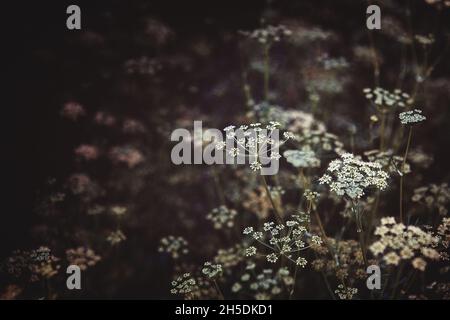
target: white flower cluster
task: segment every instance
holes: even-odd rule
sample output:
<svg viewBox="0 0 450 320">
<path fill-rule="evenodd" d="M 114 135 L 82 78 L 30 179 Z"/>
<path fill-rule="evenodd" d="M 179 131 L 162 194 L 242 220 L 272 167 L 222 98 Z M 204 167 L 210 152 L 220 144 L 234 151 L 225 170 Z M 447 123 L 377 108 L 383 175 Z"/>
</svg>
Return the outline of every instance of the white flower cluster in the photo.
<svg viewBox="0 0 450 320">
<path fill-rule="evenodd" d="M 318 154 L 321 152 L 328 152 L 333 151 L 337 154 L 341 154 L 344 153 L 344 145 L 337 136 L 331 133 L 327 132 L 323 130 L 316 130 L 304 129 L 301 134 L 294 139 L 299 142 L 302 150 L 314 150 Z"/>
<path fill-rule="evenodd" d="M 195 278 L 191 277 L 190 273 L 184 273 L 182 276 L 178 277 L 174 280 L 171 282 L 172 286 L 171 293 L 174 294 L 187 294 L 192 292 L 196 290 L 197 288 Z"/>
<path fill-rule="evenodd" d="M 358 293 L 358 289 L 356 288 L 346 287 L 345 288 L 343 284 L 339 284 L 337 289 L 335 291 L 336 295 L 337 294 L 341 300 L 350 300 L 352 299 L 354 295 Z"/>
<path fill-rule="evenodd" d="M 223 273 L 223 270 L 222 265 L 218 264 L 213 264 L 210 262 L 205 262 L 203 267 L 202 270 L 202 274 L 206 275 L 209 279 L 215 278 L 219 276 Z"/>
<path fill-rule="evenodd" d="M 172 235 L 168 235 L 170 236 L 164 237 L 160 240 L 160 245 L 158 249 L 159 252 L 164 252 L 170 254 L 173 259 L 176 259 L 183 255 L 187 254 L 189 252 L 187 246 L 188 246 L 188 242 L 182 237 L 176 237 Z"/>
<path fill-rule="evenodd" d="M 240 278 L 232 287 L 232 292 L 237 293 L 241 291 L 245 287 L 247 287 L 256 300 L 268 300 L 283 293 L 283 289 L 287 286 L 291 286 L 294 284 L 294 280 L 287 268 L 283 267 L 276 271 L 269 269 L 263 269 L 261 273 L 249 272 L 245 272 Z"/>
<path fill-rule="evenodd" d="M 418 109 L 414 109 L 409 111 L 403 112 L 399 114 L 399 118 L 402 124 L 409 124 L 418 123 L 423 121 L 426 120 L 426 117 L 422 115 L 422 111 Z"/>
<path fill-rule="evenodd" d="M 394 92 L 389 92 L 389 91 L 379 87 L 374 89 L 368 88 L 363 89 L 363 94 L 364 92 L 366 98 L 374 102 L 376 106 L 383 107 L 404 107 L 413 103 L 413 100 L 409 94 L 401 91 L 400 89 L 395 89 Z"/>
<path fill-rule="evenodd" d="M 116 245 L 127 239 L 127 238 L 124 233 L 120 230 L 117 230 L 112 232 L 108 235 L 107 240 L 112 245 Z"/>
<path fill-rule="evenodd" d="M 228 209 L 226 206 L 222 205 L 221 207 L 215 208 L 209 213 L 207 214 L 206 219 L 210 220 L 213 224 L 215 229 L 220 229 L 224 227 L 229 227 L 227 228 L 233 227 L 234 223 L 234 219 L 237 214 L 236 210 L 232 209 Z"/>
<path fill-rule="evenodd" d="M 257 29 L 250 32 L 242 31 L 240 33 L 252 39 L 256 39 L 259 43 L 264 44 L 270 44 L 274 42 L 279 42 L 284 37 L 289 36 L 293 33 L 286 26 L 282 25 L 275 26 L 269 25 L 265 28 Z"/>
<path fill-rule="evenodd" d="M 227 139 L 231 139 L 236 143 L 237 147 L 231 147 L 226 150 L 229 155 L 235 158 L 240 157 L 249 157 L 250 161 L 250 168 L 254 171 L 259 171 L 262 167 L 261 161 L 265 160 L 269 161 L 274 160 L 278 160 L 282 157 L 278 152 L 279 147 L 294 136 L 291 132 L 283 132 L 283 138 L 280 142 L 277 134 L 275 137 L 275 131 L 280 129 L 280 123 L 275 121 L 271 121 L 263 128 L 261 123 L 253 123 L 249 125 L 242 125 L 238 128 L 232 125 L 228 126 L 224 129 Z M 217 150 L 221 150 L 229 146 L 223 141 L 218 141 L 215 146 Z"/>
<path fill-rule="evenodd" d="M 424 231 L 418 227 L 414 226 L 406 226 L 401 223 L 397 223 L 393 217 L 386 217 L 381 219 L 381 225 L 376 228 L 374 234 L 381 238 L 370 246 L 370 250 L 375 256 L 382 255 L 384 262 L 388 265 L 398 265 L 401 260 L 412 260 L 413 267 L 419 270 L 424 271 L 427 264 L 424 257 L 437 261 L 440 257 L 439 252 L 433 248 L 438 244 L 439 239 L 431 234 Z"/>
<path fill-rule="evenodd" d="M 271 263 L 276 263 L 281 255 L 283 256 L 298 266 L 305 267 L 307 263 L 306 259 L 299 257 L 293 257 L 298 254 L 302 251 L 314 245 L 319 245 L 323 242 L 319 236 L 309 234 L 306 228 L 302 224 L 306 221 L 302 215 L 293 215 L 291 220 L 287 220 L 285 224 L 276 224 L 273 222 L 266 222 L 263 226 L 263 231 L 254 231 L 253 227 L 246 227 L 243 232 L 246 235 L 251 235 L 252 238 L 272 251 L 266 255 L 266 260 Z M 252 256 L 256 254 L 256 247 L 252 246 L 246 249 L 245 254 L 248 256 Z"/>
<path fill-rule="evenodd" d="M 310 150 L 288 150 L 283 153 L 283 156 L 286 158 L 287 162 L 291 163 L 294 167 L 301 168 L 309 168 L 320 167 L 320 159 L 317 158 L 314 151 Z"/>
<path fill-rule="evenodd" d="M 367 162 L 363 161 L 349 153 L 346 153 L 341 156 L 341 159 L 336 159 L 330 162 L 327 171 L 330 174 L 324 174 L 319 180 L 319 184 L 328 184 L 331 190 L 340 196 L 346 195 L 352 199 L 360 199 L 365 193 L 365 189 L 372 187 L 383 191 L 387 186 L 388 174 L 382 170 L 381 164 L 376 162 Z"/>
</svg>

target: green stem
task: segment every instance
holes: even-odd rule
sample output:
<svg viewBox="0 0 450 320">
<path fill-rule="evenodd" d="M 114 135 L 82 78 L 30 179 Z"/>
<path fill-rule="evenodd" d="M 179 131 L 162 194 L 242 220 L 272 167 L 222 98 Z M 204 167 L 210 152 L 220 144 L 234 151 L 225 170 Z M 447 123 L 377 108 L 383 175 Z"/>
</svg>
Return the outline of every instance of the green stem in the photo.
<svg viewBox="0 0 450 320">
<path fill-rule="evenodd" d="M 404 172 L 404 168 L 406 161 L 411 141 L 412 135 L 412 126 L 410 126 L 409 131 L 407 143 L 405 153 L 403 159 L 401 168 L 400 187 L 400 195 L 399 200 L 400 210 L 400 222 L 403 222 L 403 188 Z"/>
<path fill-rule="evenodd" d="M 265 45 L 264 46 L 264 95 L 265 101 L 268 101 L 269 99 L 269 76 L 270 70 L 269 59 L 270 61 L 269 52 L 270 46 L 271 45 L 267 44 Z"/>
<path fill-rule="evenodd" d="M 264 175 L 260 175 L 260 177 L 264 186 L 266 193 L 270 201 L 274 211 L 275 216 L 278 222 L 278 223 L 282 223 L 282 218 L 274 202 L 269 189 L 268 186 L 266 179 Z"/>
</svg>

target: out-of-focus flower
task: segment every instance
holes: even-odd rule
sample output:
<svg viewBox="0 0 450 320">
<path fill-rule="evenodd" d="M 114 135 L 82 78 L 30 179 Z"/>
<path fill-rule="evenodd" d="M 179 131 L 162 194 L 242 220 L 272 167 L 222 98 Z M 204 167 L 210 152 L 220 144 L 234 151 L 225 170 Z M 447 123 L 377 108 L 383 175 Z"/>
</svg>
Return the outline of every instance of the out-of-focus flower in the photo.
<svg viewBox="0 0 450 320">
<path fill-rule="evenodd" d="M 127 239 L 124 233 L 120 230 L 116 230 L 116 231 L 111 232 L 108 236 L 106 240 L 112 245 L 116 245 Z"/>
<path fill-rule="evenodd" d="M 99 151 L 97 147 L 93 145 L 83 144 L 82 144 L 75 149 L 75 155 L 83 159 L 88 161 L 97 159 L 99 156 Z"/>
<path fill-rule="evenodd" d="M 100 111 L 96 113 L 94 117 L 94 121 L 96 124 L 108 127 L 114 126 L 116 123 L 116 118 L 112 115 L 106 112 Z"/>
<path fill-rule="evenodd" d="M 126 164 L 129 168 L 133 168 L 144 161 L 144 157 L 141 152 L 137 149 L 133 147 L 129 146 L 117 146 L 110 149 L 109 155 L 111 159 L 114 163 L 121 163 Z"/>
<path fill-rule="evenodd" d="M 101 259 L 101 257 L 97 255 L 92 249 L 84 247 L 77 247 L 79 248 L 74 248 L 66 250 L 66 255 L 68 262 L 72 265 L 77 265 L 81 270 L 85 270 L 89 267 L 96 265 Z"/>
<path fill-rule="evenodd" d="M 76 121 L 81 117 L 86 115 L 86 113 L 84 107 L 80 104 L 76 102 L 71 101 L 66 103 L 65 103 L 63 107 L 60 112 L 63 117 L 71 120 Z"/>
</svg>

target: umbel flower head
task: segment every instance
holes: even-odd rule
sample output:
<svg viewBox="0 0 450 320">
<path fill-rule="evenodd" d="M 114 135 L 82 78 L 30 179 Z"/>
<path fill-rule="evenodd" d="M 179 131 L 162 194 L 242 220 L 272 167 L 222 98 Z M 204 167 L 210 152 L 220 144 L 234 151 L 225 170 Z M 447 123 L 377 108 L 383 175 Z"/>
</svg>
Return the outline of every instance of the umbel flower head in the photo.
<svg viewBox="0 0 450 320">
<path fill-rule="evenodd" d="M 413 100 L 408 93 L 403 92 L 399 89 L 395 89 L 393 92 L 389 92 L 389 91 L 379 87 L 373 89 L 369 88 L 362 89 L 364 94 L 366 98 L 370 100 L 378 107 L 384 108 L 393 107 L 404 107 L 413 103 Z"/>
<path fill-rule="evenodd" d="M 173 259 L 177 259 L 183 255 L 185 255 L 189 252 L 188 247 L 188 242 L 182 237 L 176 237 L 172 235 L 168 235 L 170 236 L 164 237 L 160 240 L 160 245 L 158 249 L 159 252 L 165 252 L 169 254 L 170 254 Z"/>
<path fill-rule="evenodd" d="M 331 190 L 340 196 L 347 196 L 351 199 L 359 199 L 365 194 L 365 190 L 369 188 L 374 188 L 380 190 L 384 190 L 387 186 L 388 173 L 382 170 L 382 165 L 377 162 L 366 162 L 355 156 L 349 153 L 345 153 L 338 159 L 331 161 L 327 169 L 327 173 L 322 176 L 319 180 L 319 184 L 328 184 Z"/>
<path fill-rule="evenodd" d="M 251 39 L 256 39 L 259 43 L 264 44 L 270 44 L 274 42 L 279 42 L 283 38 L 291 35 L 292 31 L 285 26 L 281 25 L 276 26 L 268 25 L 266 28 L 256 29 L 250 32 L 244 31 L 239 32 Z"/>
<path fill-rule="evenodd" d="M 314 151 L 310 150 L 288 150 L 283 153 L 283 156 L 286 158 L 287 162 L 291 163 L 294 167 L 304 168 L 308 168 L 319 167 L 320 165 L 320 159 L 317 158 Z"/>
<path fill-rule="evenodd" d="M 406 226 L 401 223 L 397 223 L 393 217 L 386 217 L 381 219 L 381 225 L 376 228 L 374 233 L 381 238 L 371 245 L 370 249 L 374 256 L 382 255 L 384 262 L 388 265 L 398 265 L 402 260 L 411 261 L 412 266 L 416 269 L 424 271 L 427 264 L 425 258 L 436 260 L 440 259 L 439 252 L 433 248 L 438 244 L 439 239 L 432 234 L 424 231 L 418 227 L 414 226 Z"/>
<path fill-rule="evenodd" d="M 220 229 L 224 227 L 229 227 L 227 228 L 233 227 L 234 223 L 234 219 L 237 214 L 236 210 L 232 209 L 228 209 L 226 206 L 222 205 L 222 206 L 213 209 L 206 217 L 206 219 L 210 220 L 214 224 L 214 228 L 216 229 Z"/>
<path fill-rule="evenodd" d="M 418 109 L 414 109 L 409 111 L 403 112 L 399 114 L 399 118 L 402 124 L 412 124 L 421 122 L 427 119 L 426 118 L 426 117 L 422 115 L 422 111 Z"/>
<path fill-rule="evenodd" d="M 249 125 L 242 125 L 238 128 L 232 125 L 228 126 L 224 129 L 228 143 L 223 141 L 217 142 L 215 146 L 217 150 L 225 149 L 230 157 L 241 159 L 249 158 L 251 170 L 258 171 L 262 169 L 263 165 L 273 160 L 278 161 L 281 157 L 278 151 L 280 146 L 288 140 L 293 138 L 295 136 L 290 132 L 284 132 L 282 140 L 279 137 L 279 132 L 280 122 L 271 121 L 263 128 L 261 123 L 253 123 Z M 231 147 L 229 141 L 233 142 Z"/>
<path fill-rule="evenodd" d="M 222 275 L 223 271 L 222 265 L 218 264 L 213 264 L 210 262 L 205 262 L 203 267 L 202 269 L 202 273 L 210 279 L 218 277 L 221 275 Z"/>
</svg>

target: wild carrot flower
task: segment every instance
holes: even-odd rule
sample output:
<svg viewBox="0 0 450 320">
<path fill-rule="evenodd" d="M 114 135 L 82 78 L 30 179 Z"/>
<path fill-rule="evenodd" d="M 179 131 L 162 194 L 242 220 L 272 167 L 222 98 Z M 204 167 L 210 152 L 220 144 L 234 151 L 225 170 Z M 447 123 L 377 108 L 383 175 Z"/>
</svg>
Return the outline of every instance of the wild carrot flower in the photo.
<svg viewBox="0 0 450 320">
<path fill-rule="evenodd" d="M 374 162 L 365 162 L 356 157 L 352 154 L 346 153 L 341 156 L 341 159 L 336 159 L 330 162 L 326 173 L 319 180 L 319 184 L 329 184 L 331 191 L 332 191 L 341 196 L 347 195 L 351 199 L 360 199 L 368 188 L 373 188 L 383 190 L 387 187 L 388 174 L 382 170 L 381 164 Z"/>
<path fill-rule="evenodd" d="M 283 153 L 283 156 L 286 158 L 287 162 L 291 163 L 294 167 L 301 168 L 309 168 L 320 167 L 320 161 L 312 150 L 288 150 Z"/>
<path fill-rule="evenodd" d="M 196 280 L 192 277 L 190 273 L 184 273 L 182 276 L 178 277 L 172 281 L 171 285 L 172 285 L 171 293 L 174 294 L 188 294 L 196 290 L 197 290 Z"/>
<path fill-rule="evenodd" d="M 380 108 L 399 107 L 404 107 L 413 103 L 411 96 L 407 93 L 403 92 L 399 89 L 396 89 L 392 92 L 379 87 L 374 89 L 368 88 L 363 89 L 363 94 L 364 92 L 366 98 L 372 101 L 376 106 Z"/>
<path fill-rule="evenodd" d="M 118 244 L 127 239 L 123 232 L 121 230 L 117 230 L 112 232 L 108 235 L 108 236 L 106 240 L 113 246 Z"/>
<path fill-rule="evenodd" d="M 89 267 L 96 265 L 102 258 L 96 254 L 92 249 L 84 247 L 77 247 L 79 248 L 67 249 L 66 252 L 66 256 L 69 263 L 75 265 L 79 266 L 81 270 L 85 270 Z"/>
<path fill-rule="evenodd" d="M 159 252 L 164 252 L 170 254 L 173 259 L 177 259 L 181 257 L 182 255 L 186 255 L 189 252 L 188 247 L 188 243 L 184 238 L 180 236 L 176 237 L 172 235 L 168 235 L 170 236 L 164 237 L 160 240 L 160 245 L 158 249 Z"/>
<path fill-rule="evenodd" d="M 210 262 L 205 262 L 203 267 L 202 269 L 202 273 L 206 276 L 211 279 L 216 278 L 222 275 L 223 271 L 222 265 L 218 264 L 213 264 Z"/>
<path fill-rule="evenodd" d="M 422 115 L 422 111 L 418 109 L 413 109 L 415 110 L 412 110 L 400 113 L 399 116 L 400 120 L 402 124 L 413 124 L 421 122 L 427 119 L 426 118 L 426 117 Z"/>
</svg>

